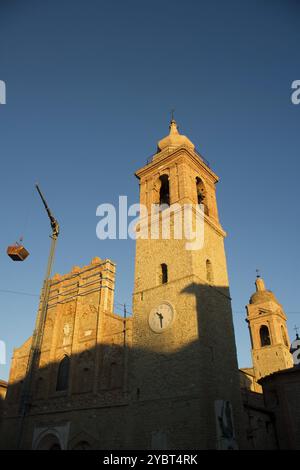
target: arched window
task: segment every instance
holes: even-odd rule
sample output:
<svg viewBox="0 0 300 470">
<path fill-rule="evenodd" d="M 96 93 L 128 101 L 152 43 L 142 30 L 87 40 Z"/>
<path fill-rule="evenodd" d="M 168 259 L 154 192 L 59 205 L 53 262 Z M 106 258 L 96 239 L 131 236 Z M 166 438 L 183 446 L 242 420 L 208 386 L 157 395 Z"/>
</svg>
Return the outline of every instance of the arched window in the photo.
<svg viewBox="0 0 300 470">
<path fill-rule="evenodd" d="M 68 389 L 69 376 L 70 364 L 70 359 L 68 356 L 64 356 L 64 357 L 60 363 L 58 369 L 56 391 L 64 391 Z"/>
<path fill-rule="evenodd" d="M 208 258 L 206 261 L 206 276 L 207 280 L 209 283 L 213 283 L 213 275 L 212 264 L 210 260 Z"/>
<path fill-rule="evenodd" d="M 166 264 L 164 263 L 162 264 L 161 265 L 161 277 L 160 275 L 161 284 L 164 284 L 168 282 L 168 268 Z"/>
<path fill-rule="evenodd" d="M 161 182 L 160 189 L 160 205 L 167 204 L 165 205 L 170 205 L 170 200 L 169 183 L 169 179 L 168 175 L 163 175 L 161 176 L 160 177 L 160 184 Z"/>
<path fill-rule="evenodd" d="M 282 336 L 284 344 L 288 347 L 288 342 L 286 333 L 284 328 L 282 324 L 281 327 Z"/>
<path fill-rule="evenodd" d="M 270 335 L 268 327 L 266 325 L 262 325 L 260 328 L 260 337 L 261 345 L 262 347 L 267 346 L 271 344 Z"/>
<path fill-rule="evenodd" d="M 199 204 L 203 204 L 204 208 L 204 212 L 207 216 L 208 214 L 208 210 L 206 196 L 206 192 L 205 187 L 201 178 L 197 177 L 196 178 L 196 183 L 197 199 L 197 203 Z"/>
</svg>

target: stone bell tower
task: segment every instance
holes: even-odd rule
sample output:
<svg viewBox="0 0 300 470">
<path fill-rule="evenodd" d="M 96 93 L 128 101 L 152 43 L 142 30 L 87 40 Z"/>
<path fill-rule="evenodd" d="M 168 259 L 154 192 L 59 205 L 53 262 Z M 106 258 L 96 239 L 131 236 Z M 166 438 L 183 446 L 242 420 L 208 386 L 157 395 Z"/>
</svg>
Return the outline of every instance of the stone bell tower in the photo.
<svg viewBox="0 0 300 470">
<path fill-rule="evenodd" d="M 218 178 L 188 138 L 179 133 L 176 122 L 172 118 L 167 136 L 158 142 L 158 148 L 150 163 L 136 172 L 140 185 L 140 201 L 147 209 L 147 213 L 142 216 L 139 230 L 145 234 L 141 227 L 148 224 L 148 239 L 141 235 L 136 242 L 135 273 L 135 285 L 133 297 L 133 333 L 131 378 L 132 402 L 132 435 L 138 448 L 198 449 L 237 448 L 241 407 L 239 391 L 238 371 L 224 243 L 225 233 L 219 221 L 215 188 Z M 175 227 L 183 212 L 184 205 L 190 205 L 194 217 L 198 204 L 202 204 L 203 244 L 197 248 L 187 245 L 186 233 L 181 238 L 175 235 Z M 162 235 L 163 219 L 170 211 L 170 237 Z M 152 204 L 163 205 L 153 219 L 150 215 Z M 225 434 L 224 426 L 229 428 Z"/>
<path fill-rule="evenodd" d="M 292 356 L 289 351 L 290 347 L 290 343 L 286 323 L 287 319 L 282 306 L 271 291 L 267 290 L 263 279 L 258 276 L 255 283 L 256 287 L 256 291 L 251 297 L 249 303 L 246 307 L 247 311 L 247 317 L 246 321 L 248 322 L 251 340 L 252 350 L 252 358 L 255 376 L 256 380 L 277 371 L 286 369 L 293 366 Z"/>
</svg>

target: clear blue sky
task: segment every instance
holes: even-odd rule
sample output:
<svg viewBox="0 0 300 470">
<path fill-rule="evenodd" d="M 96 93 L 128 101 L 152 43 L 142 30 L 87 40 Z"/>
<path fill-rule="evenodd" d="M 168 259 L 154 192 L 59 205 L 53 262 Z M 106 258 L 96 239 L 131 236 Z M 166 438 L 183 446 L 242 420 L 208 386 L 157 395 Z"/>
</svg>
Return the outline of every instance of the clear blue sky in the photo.
<svg viewBox="0 0 300 470">
<path fill-rule="evenodd" d="M 119 194 L 128 195 L 131 202 L 138 201 L 138 184 L 133 174 L 155 150 L 157 140 L 168 134 L 169 110 L 175 108 L 180 131 L 190 137 L 220 177 L 218 199 L 221 221 L 228 234 L 226 246 L 239 360 L 241 366 L 250 365 L 250 348 L 244 307 L 254 289 L 255 269 L 260 267 L 268 287 L 274 291 L 288 314 L 290 335 L 294 337 L 293 324 L 300 325 L 299 272 L 299 186 L 300 106 L 291 104 L 291 82 L 300 78 L 300 2 L 296 0 L 233 0 L 137 1 L 55 0 L 44 2 L 37 0 L 0 0 L 0 78 L 7 84 L 7 104 L 0 107 L 0 199 L 1 219 L 0 244 L 0 289 L 38 294 L 44 275 L 50 240 L 48 221 L 33 186 L 38 180 L 62 226 L 54 271 L 66 274 L 73 265 L 87 265 L 94 256 L 112 258 L 117 264 L 116 301 L 130 304 L 133 287 L 134 241 L 99 241 L 95 236 L 97 204 L 116 201 Z M 6 342 L 9 361 L 14 347 L 18 346 L 32 333 L 38 298 L 0 292 L 0 340 Z M 13 264 L 6 254 L 6 247 L 22 235 L 31 255 L 25 263 Z M 7 378 L 9 366 L 0 366 L 0 378 Z"/>
</svg>

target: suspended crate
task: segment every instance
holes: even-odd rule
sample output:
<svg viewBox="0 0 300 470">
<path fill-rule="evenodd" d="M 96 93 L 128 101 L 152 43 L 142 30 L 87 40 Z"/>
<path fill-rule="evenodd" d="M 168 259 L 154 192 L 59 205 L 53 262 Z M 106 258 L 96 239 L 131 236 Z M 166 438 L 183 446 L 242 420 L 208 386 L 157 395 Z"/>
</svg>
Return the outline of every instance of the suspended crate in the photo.
<svg viewBox="0 0 300 470">
<path fill-rule="evenodd" d="M 25 248 L 24 246 L 18 243 L 15 243 L 15 245 L 9 246 L 7 249 L 7 253 L 10 258 L 14 261 L 23 261 L 28 257 L 29 253 Z"/>
</svg>

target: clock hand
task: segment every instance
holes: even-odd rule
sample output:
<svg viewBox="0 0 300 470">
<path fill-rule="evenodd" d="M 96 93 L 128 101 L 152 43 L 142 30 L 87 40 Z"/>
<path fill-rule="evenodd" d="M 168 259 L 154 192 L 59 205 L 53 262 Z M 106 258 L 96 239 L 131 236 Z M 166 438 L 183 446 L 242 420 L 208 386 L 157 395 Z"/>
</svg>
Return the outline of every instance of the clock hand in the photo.
<svg viewBox="0 0 300 470">
<path fill-rule="evenodd" d="M 162 314 L 160 312 L 156 312 L 157 316 L 158 315 L 160 321 L 160 325 L 162 329 L 163 327 L 163 318 L 164 318 Z"/>
</svg>

